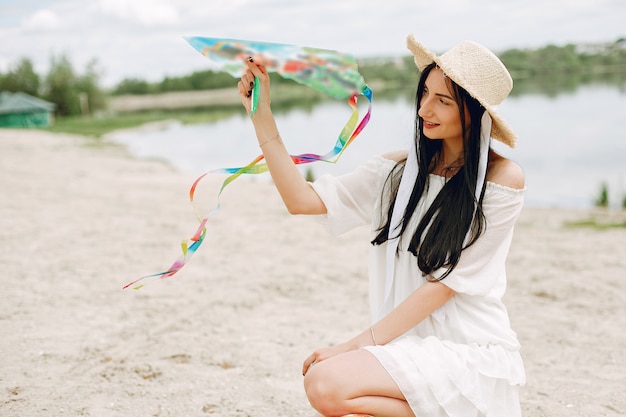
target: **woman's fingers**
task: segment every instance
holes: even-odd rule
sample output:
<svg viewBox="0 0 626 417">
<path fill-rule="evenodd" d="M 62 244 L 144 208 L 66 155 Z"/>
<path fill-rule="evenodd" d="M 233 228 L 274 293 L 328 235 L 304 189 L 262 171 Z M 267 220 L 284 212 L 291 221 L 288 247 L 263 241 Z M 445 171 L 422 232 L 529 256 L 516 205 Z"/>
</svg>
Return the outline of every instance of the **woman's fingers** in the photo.
<svg viewBox="0 0 626 417">
<path fill-rule="evenodd" d="M 307 358 L 304 363 L 303 366 L 302 373 L 304 377 L 310 368 L 317 360 L 317 353 L 315 352 Z"/>
<path fill-rule="evenodd" d="M 254 87 L 254 79 L 255 77 L 250 69 L 246 69 L 246 70 L 242 75 L 238 84 L 238 93 L 239 91 L 241 101 L 245 108 L 248 113 L 250 113 L 251 107 L 251 102 L 252 90 Z"/>
<path fill-rule="evenodd" d="M 251 95 L 253 87 L 254 87 L 254 76 L 250 70 L 247 70 L 242 76 L 241 80 L 242 84 L 242 91 L 245 95 L 249 97 Z"/>
<path fill-rule="evenodd" d="M 241 101 L 249 115 L 251 113 L 252 105 L 252 98 L 253 90 L 255 87 L 259 89 L 259 100 L 255 104 L 259 106 L 269 106 L 269 77 L 260 59 L 254 60 L 252 58 L 248 58 L 243 61 L 247 68 L 242 75 L 238 84 L 238 89 Z M 255 78 L 258 78 L 261 85 L 255 85 Z"/>
<path fill-rule="evenodd" d="M 249 58 L 243 61 L 246 65 L 248 70 L 246 72 L 250 78 L 243 81 L 249 85 L 251 91 L 254 86 L 255 78 L 257 78 L 260 85 L 256 86 L 259 90 L 259 104 L 268 106 L 270 102 L 269 94 L 270 80 L 267 71 L 263 65 L 262 59 L 258 58 L 255 59 Z"/>
<path fill-rule="evenodd" d="M 303 365 L 303 377 L 307 373 L 311 366 L 315 365 L 317 363 L 321 362 L 326 359 L 326 357 L 324 353 L 326 351 L 323 349 L 319 349 L 312 353 L 305 361 Z"/>
<path fill-rule="evenodd" d="M 244 82 L 243 79 L 238 82 L 238 90 L 240 97 L 240 99 L 244 107 L 249 114 L 250 112 L 250 106 L 251 108 L 250 97 L 248 91 L 245 86 L 245 80 Z"/>
<path fill-rule="evenodd" d="M 303 364 L 302 373 L 303 376 L 306 375 L 306 374 L 312 363 L 311 357 L 308 357 Z"/>
<path fill-rule="evenodd" d="M 303 376 L 307 373 L 311 366 L 312 366 L 327 359 L 335 356 L 355 349 L 353 346 L 347 343 L 342 343 L 337 345 L 329 347 L 319 349 L 313 352 L 305 361 L 303 365 Z"/>
<path fill-rule="evenodd" d="M 250 57 L 246 59 L 245 58 L 244 62 L 252 73 L 253 77 L 263 77 L 267 76 L 267 73 L 264 66 L 263 67 L 263 62 L 261 58 L 254 59 Z"/>
</svg>

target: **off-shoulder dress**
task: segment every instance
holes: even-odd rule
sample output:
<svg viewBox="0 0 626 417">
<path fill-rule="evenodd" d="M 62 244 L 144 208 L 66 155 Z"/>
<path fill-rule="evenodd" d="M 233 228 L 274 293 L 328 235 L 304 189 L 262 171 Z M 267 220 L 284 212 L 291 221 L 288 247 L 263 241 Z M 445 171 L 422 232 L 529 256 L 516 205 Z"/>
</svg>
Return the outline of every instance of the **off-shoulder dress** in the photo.
<svg viewBox="0 0 626 417">
<path fill-rule="evenodd" d="M 525 382 L 525 373 L 517 337 L 511 327 L 509 317 L 502 300 L 507 284 L 505 262 L 512 240 L 514 226 L 523 206 L 524 190 L 513 189 L 488 181 L 482 205 L 487 225 L 479 239 L 463 252 L 456 268 L 441 282 L 455 291 L 455 296 L 407 333 L 384 345 L 367 347 L 394 379 L 417 417 L 514 417 L 521 416 L 518 388 Z M 373 237 L 385 210 L 381 197 L 385 181 L 396 162 L 377 156 L 350 173 L 342 176 L 323 176 L 311 184 L 326 205 L 327 213 L 320 219 L 331 233 L 339 234 L 362 224 L 370 224 Z M 399 304 L 410 294 L 426 282 L 413 254 L 407 250 L 408 241 L 426 210 L 446 183 L 446 178 L 429 174 L 427 189 L 399 243 L 391 290 L 385 301 L 386 263 L 386 245 L 371 246 L 369 269 L 370 307 L 373 322 Z M 432 274 L 437 277 L 444 273 L 443 269 Z"/>
</svg>

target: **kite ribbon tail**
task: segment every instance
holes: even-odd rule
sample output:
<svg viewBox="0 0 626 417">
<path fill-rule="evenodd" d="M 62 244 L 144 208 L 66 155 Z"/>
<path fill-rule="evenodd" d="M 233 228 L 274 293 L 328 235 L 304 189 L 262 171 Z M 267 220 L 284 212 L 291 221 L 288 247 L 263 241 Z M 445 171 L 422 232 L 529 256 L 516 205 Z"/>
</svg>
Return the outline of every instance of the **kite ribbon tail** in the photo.
<svg viewBox="0 0 626 417">
<path fill-rule="evenodd" d="M 359 124 L 352 134 L 349 140 L 348 139 L 348 144 L 352 142 L 362 131 L 366 127 L 370 120 L 372 107 L 373 93 L 371 89 L 367 86 L 365 86 L 362 91 L 362 93 L 368 100 L 368 110 Z"/>
<path fill-rule="evenodd" d="M 195 192 L 198 185 L 201 180 L 210 173 L 226 173 L 231 174 L 223 182 L 219 190 L 217 197 L 217 203 L 215 207 L 205 218 L 211 217 L 212 216 L 219 211 L 220 206 L 220 196 L 227 185 L 243 174 L 250 173 L 261 173 L 267 171 L 267 167 L 266 164 L 259 164 L 260 161 L 264 159 L 264 155 L 258 155 L 255 159 L 245 166 L 237 168 L 227 168 L 214 170 L 203 174 L 196 179 L 189 190 L 189 195 L 190 201 L 199 220 L 202 221 L 202 217 L 201 217 L 194 201 Z"/>
<path fill-rule="evenodd" d="M 142 277 L 124 286 L 123 289 L 133 286 L 133 289 L 140 289 L 144 284 L 134 286 L 136 284 L 146 279 L 163 279 L 173 276 L 183 267 L 198 249 L 206 236 L 206 224 L 209 218 L 216 214 L 220 208 L 220 196 L 227 185 L 243 174 L 259 174 L 269 171 L 266 163 L 259 163 L 264 159 L 264 155 L 259 155 L 247 165 L 239 168 L 226 168 L 214 170 L 206 173 L 196 179 L 189 190 L 189 198 L 200 224 L 194 235 L 189 239 L 182 242 L 182 254 L 166 271 Z M 351 96 L 348 102 L 353 111 L 351 116 L 341 132 L 332 150 L 324 155 L 310 154 L 290 155 L 295 164 L 304 164 L 319 161 L 335 163 L 344 151 L 361 132 L 369 122 L 371 115 L 373 91 L 365 85 L 361 92 L 369 101 L 368 110 L 362 120 L 358 122 L 359 115 L 357 105 L 357 93 Z M 194 201 L 195 192 L 200 181 L 210 173 L 224 173 L 231 174 L 223 182 L 218 193 L 216 206 L 207 216 L 201 217 Z"/>
<path fill-rule="evenodd" d="M 367 125 L 371 117 L 373 93 L 371 89 L 365 85 L 360 93 L 368 99 L 368 108 L 366 113 L 358 124 L 357 123 L 359 115 L 357 105 L 357 94 L 354 94 L 349 98 L 348 103 L 353 110 L 352 115 L 342 130 L 334 148 L 320 159 L 332 163 L 336 163 L 345 150 Z"/>
<path fill-rule="evenodd" d="M 295 164 L 305 164 L 320 161 L 330 163 L 336 163 L 349 144 L 357 137 L 366 126 L 371 118 L 372 102 L 373 91 L 367 86 L 364 86 L 361 92 L 369 101 L 367 112 L 359 123 L 359 114 L 357 106 L 357 93 L 353 94 L 347 101 L 353 111 L 350 117 L 342 129 L 338 138 L 333 148 L 325 154 L 321 155 L 310 153 L 295 155 L 290 155 Z"/>
<path fill-rule="evenodd" d="M 345 150 L 352 142 L 362 131 L 366 127 L 370 120 L 372 107 L 373 93 L 371 89 L 367 86 L 364 86 L 361 92 L 368 100 L 368 109 L 366 113 L 362 119 L 353 131 L 349 138 L 345 141 L 345 145 L 341 147 L 333 163 L 335 163 L 339 158 Z M 353 95 L 349 101 L 350 105 L 358 115 L 358 111 L 356 106 L 357 102 L 357 96 Z"/>
<path fill-rule="evenodd" d="M 199 183 L 209 172 L 201 175 L 194 181 L 189 191 L 189 198 L 197 218 L 200 224 L 193 236 L 187 240 L 183 241 L 181 245 L 182 249 L 182 253 L 166 271 L 150 275 L 144 276 L 124 286 L 123 290 L 134 285 L 133 289 L 140 289 L 145 284 L 135 285 L 139 282 L 148 279 L 164 279 L 172 276 L 181 270 L 201 245 L 206 235 L 206 224 L 209 218 L 216 214 L 220 208 L 220 197 L 224 188 L 242 174 L 251 173 L 261 173 L 267 171 L 267 164 L 258 164 L 264 157 L 260 155 L 247 165 L 240 168 L 229 168 L 210 172 L 232 173 L 223 182 L 217 196 L 217 204 L 207 216 L 203 217 L 200 214 L 194 200 L 196 190 Z"/>
<path fill-rule="evenodd" d="M 136 290 L 141 288 L 146 284 L 135 285 L 142 281 L 149 280 L 164 279 L 172 276 L 180 270 L 197 250 L 203 241 L 206 235 L 206 228 L 205 226 L 208 218 L 203 218 L 195 234 L 190 239 L 186 240 L 181 243 L 182 251 L 182 255 L 177 258 L 167 270 L 162 272 L 144 276 L 125 285 L 122 289 L 126 289 L 132 287 Z M 192 244 L 188 244 L 191 240 Z"/>
</svg>

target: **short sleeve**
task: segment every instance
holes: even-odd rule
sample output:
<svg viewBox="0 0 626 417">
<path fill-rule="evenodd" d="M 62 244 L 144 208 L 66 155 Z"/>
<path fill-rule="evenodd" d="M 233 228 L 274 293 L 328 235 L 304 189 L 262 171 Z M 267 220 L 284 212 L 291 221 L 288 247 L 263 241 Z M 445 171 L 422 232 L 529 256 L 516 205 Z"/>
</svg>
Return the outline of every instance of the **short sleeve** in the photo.
<svg viewBox="0 0 626 417">
<path fill-rule="evenodd" d="M 505 285 L 505 262 L 512 239 L 514 226 L 523 206 L 524 190 L 518 190 L 506 187 L 493 183 L 488 183 L 483 203 L 483 210 L 486 222 L 486 226 L 483 233 L 473 245 L 463 251 L 457 265 L 449 275 L 440 282 L 457 292 L 473 295 L 485 295 L 500 285 Z M 430 275 L 439 279 L 448 269 L 441 268 Z"/>
<path fill-rule="evenodd" d="M 381 196 L 382 188 L 389 173 L 397 163 L 381 156 L 376 156 L 360 166 L 350 173 L 340 176 L 324 175 L 311 184 L 326 206 L 327 213 L 317 217 L 330 233 L 338 235 L 358 226 L 371 224 L 373 211 L 377 201 Z"/>
</svg>

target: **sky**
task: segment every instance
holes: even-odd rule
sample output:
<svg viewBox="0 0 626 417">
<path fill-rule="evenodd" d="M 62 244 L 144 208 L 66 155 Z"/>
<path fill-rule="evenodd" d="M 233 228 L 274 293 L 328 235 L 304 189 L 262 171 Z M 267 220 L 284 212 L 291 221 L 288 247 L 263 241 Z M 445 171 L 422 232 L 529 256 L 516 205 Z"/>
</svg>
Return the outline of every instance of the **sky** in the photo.
<svg viewBox="0 0 626 417">
<path fill-rule="evenodd" d="M 510 48 L 531 48 L 553 44 L 611 42 L 626 36 L 626 0 L 284 0 L 0 0 L 0 72 L 6 72 L 22 58 L 30 58 L 40 76 L 47 72 L 51 58 L 63 54 L 69 58 L 78 74 L 83 73 L 88 63 L 95 59 L 101 72 L 101 81 L 104 87 L 111 87 L 126 78 L 137 78 L 153 82 L 168 76 L 186 75 L 208 68 L 207 60 L 185 43 L 184 36 L 223 37 L 294 44 L 343 51 L 359 57 L 407 55 L 405 38 L 410 33 L 434 51 L 441 52 L 466 39 L 474 40 L 497 52 Z"/>
</svg>

